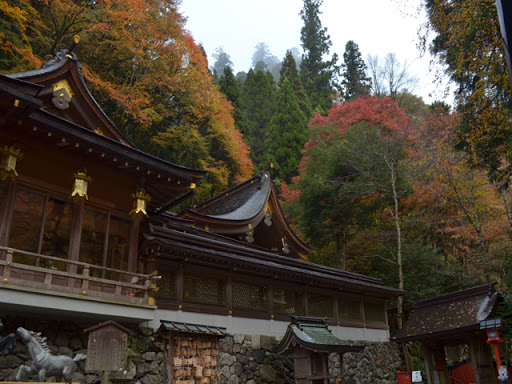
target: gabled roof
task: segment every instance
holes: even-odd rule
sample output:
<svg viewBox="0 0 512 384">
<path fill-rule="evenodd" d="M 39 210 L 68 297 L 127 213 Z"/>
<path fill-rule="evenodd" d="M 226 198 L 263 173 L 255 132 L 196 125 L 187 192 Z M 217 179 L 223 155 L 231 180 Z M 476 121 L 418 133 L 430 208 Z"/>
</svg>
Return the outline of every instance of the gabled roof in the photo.
<svg viewBox="0 0 512 384">
<path fill-rule="evenodd" d="M 206 171 L 183 167 L 155 157 L 135 148 L 124 138 L 98 105 L 88 90 L 80 71 L 80 64 L 74 55 L 60 51 L 56 57 L 38 70 L 7 75 L 0 75 L 0 113 L 3 117 L 0 122 L 0 139 L 3 144 L 12 144 L 23 147 L 29 147 L 33 151 L 45 146 L 54 150 L 71 153 L 77 158 L 83 159 L 84 164 L 96 164 L 105 171 L 128 177 L 136 184 L 144 187 L 151 197 L 149 210 L 156 210 L 188 192 L 204 175 Z M 135 192 L 135 187 L 128 192 Z"/>
<path fill-rule="evenodd" d="M 286 333 L 278 345 L 274 347 L 274 351 L 278 354 L 282 354 L 298 346 L 314 352 L 361 352 L 365 346 L 358 346 L 348 345 L 333 335 L 326 324 L 326 318 L 319 318 L 295 316 L 291 316 L 292 322 L 288 325 Z"/>
<path fill-rule="evenodd" d="M 313 251 L 297 237 L 287 223 L 280 206 L 275 187 L 268 172 L 264 170 L 252 178 L 234 187 L 202 204 L 182 212 L 179 217 L 189 221 L 190 225 L 212 232 L 225 235 L 236 236 L 240 239 L 293 258 L 304 258 Z"/>
<path fill-rule="evenodd" d="M 467 333 L 480 330 L 480 321 L 485 320 L 493 314 L 496 309 L 498 294 L 494 289 L 495 283 L 492 283 L 420 301 L 414 303 L 408 319 L 403 328 L 392 337 L 393 341 L 404 342 L 415 340 L 421 340 L 439 337 L 447 338 L 455 338 Z"/>
<path fill-rule="evenodd" d="M 53 59 L 43 64 L 40 69 L 7 75 L 8 78 L 19 79 L 44 86 L 37 96 L 43 103 L 42 109 L 71 122 L 96 132 L 99 134 L 122 143 L 128 146 L 132 146 L 122 135 L 104 112 L 90 93 L 81 73 L 81 64 L 74 53 L 70 53 L 65 49 L 57 52 Z"/>
</svg>

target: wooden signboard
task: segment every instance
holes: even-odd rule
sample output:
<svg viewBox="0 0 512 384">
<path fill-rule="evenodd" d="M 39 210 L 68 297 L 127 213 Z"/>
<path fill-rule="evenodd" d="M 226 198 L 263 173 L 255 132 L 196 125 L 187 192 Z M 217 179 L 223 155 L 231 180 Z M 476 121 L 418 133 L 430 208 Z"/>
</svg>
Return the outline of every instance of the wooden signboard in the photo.
<svg viewBox="0 0 512 384">
<path fill-rule="evenodd" d="M 89 333 L 86 366 L 86 370 L 103 371 L 112 371 L 117 370 L 124 365 L 126 358 L 128 336 L 134 333 L 112 321 L 108 321 L 87 329 L 84 331 Z"/>
</svg>

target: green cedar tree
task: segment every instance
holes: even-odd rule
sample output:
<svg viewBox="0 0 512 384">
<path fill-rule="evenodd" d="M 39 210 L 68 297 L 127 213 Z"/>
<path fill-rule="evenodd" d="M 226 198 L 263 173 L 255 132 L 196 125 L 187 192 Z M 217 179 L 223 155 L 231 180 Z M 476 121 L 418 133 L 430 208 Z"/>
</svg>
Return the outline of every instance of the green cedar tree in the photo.
<svg viewBox="0 0 512 384">
<path fill-rule="evenodd" d="M 284 180 L 289 183 L 292 177 L 298 174 L 297 168 L 302 157 L 302 150 L 308 137 L 308 131 L 307 124 L 308 120 L 300 108 L 296 96 L 288 79 L 285 79 L 282 84 L 278 92 L 278 98 L 276 108 L 271 120 L 268 128 L 265 133 L 265 154 L 264 159 L 266 163 L 273 163 L 276 171 L 279 178 Z"/>
<path fill-rule="evenodd" d="M 249 127 L 241 99 L 242 87 L 241 82 L 237 79 L 236 79 L 230 66 L 225 66 L 223 74 L 219 80 L 220 91 L 225 95 L 228 101 L 230 101 L 233 107 L 233 117 L 235 121 L 235 127 L 245 136 L 249 131 Z"/>
<path fill-rule="evenodd" d="M 251 149 L 250 156 L 256 168 L 261 167 L 263 162 L 264 144 L 264 138 L 265 132 L 272 117 L 275 107 L 276 94 L 277 88 L 271 73 L 267 71 L 250 69 L 247 75 L 244 85 L 243 99 L 246 116 L 249 124 L 249 130 L 245 136 L 246 141 L 249 145 Z"/>
<path fill-rule="evenodd" d="M 280 73 L 280 79 L 278 85 L 280 88 L 282 85 L 284 80 L 287 79 L 290 83 L 298 102 L 301 109 L 305 116 L 309 119 L 312 115 L 311 107 L 307 96 L 304 90 L 297 67 L 296 62 L 291 51 L 287 50 Z"/>
<path fill-rule="evenodd" d="M 365 63 L 361 56 L 358 45 L 350 39 L 346 44 L 344 55 L 343 54 L 344 61 L 341 65 L 342 69 L 341 75 L 342 79 L 341 83 L 343 98 L 346 101 L 352 101 L 359 97 L 369 95 L 371 90 L 371 79 L 366 75 L 367 68 Z"/>
<path fill-rule="evenodd" d="M 333 54 L 331 60 L 325 61 L 322 59 L 327 55 L 332 44 L 330 37 L 327 33 L 327 28 L 322 27 L 319 15 L 321 12 L 319 10 L 323 0 L 304 0 L 304 7 L 299 14 L 304 22 L 301 32 L 301 44 L 304 51 L 300 69 L 300 74 L 303 85 L 311 103 L 313 110 L 318 111 L 325 115 L 332 106 L 333 96 L 336 86 L 336 80 L 339 69 L 336 64 L 338 58 L 336 53 Z"/>
</svg>

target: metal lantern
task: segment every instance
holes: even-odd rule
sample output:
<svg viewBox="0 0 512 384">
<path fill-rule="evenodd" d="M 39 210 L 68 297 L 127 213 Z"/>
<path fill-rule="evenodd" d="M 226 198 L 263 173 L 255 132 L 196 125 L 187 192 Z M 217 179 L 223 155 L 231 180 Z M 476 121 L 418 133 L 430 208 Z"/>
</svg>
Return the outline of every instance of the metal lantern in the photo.
<svg viewBox="0 0 512 384">
<path fill-rule="evenodd" d="M 1 159 L 0 162 L 0 180 L 4 181 L 8 178 L 15 179 L 18 175 L 16 168 L 17 161 L 23 157 L 21 150 L 14 147 L 6 145 L 0 148 Z"/>
<path fill-rule="evenodd" d="M 135 194 L 131 194 L 134 201 L 134 207 L 130 213 L 131 216 L 138 216 L 141 218 L 147 217 L 147 204 L 151 199 L 150 195 L 146 193 L 144 189 L 139 189 Z"/>
<path fill-rule="evenodd" d="M 504 341 L 499 338 L 499 331 L 497 331 L 503 327 L 502 319 L 499 318 L 484 320 L 480 322 L 480 329 L 486 331 L 488 338 L 487 343 L 491 344 L 494 343 L 500 343 Z"/>
<path fill-rule="evenodd" d="M 500 318 L 491 319 L 480 321 L 480 330 L 485 330 L 488 338 L 487 343 L 492 344 L 494 349 L 498 371 L 498 383 L 509 383 L 508 371 L 506 366 L 501 364 L 500 354 L 498 347 L 498 343 L 502 343 L 503 341 L 499 336 L 499 331 L 497 331 L 503 327 L 502 319 Z"/>
<path fill-rule="evenodd" d="M 74 174 L 75 179 L 74 181 L 73 190 L 71 196 L 72 199 L 76 201 L 83 200 L 87 200 L 88 198 L 87 193 L 88 185 L 92 180 L 88 175 L 87 177 L 86 171 L 81 171 Z"/>
</svg>

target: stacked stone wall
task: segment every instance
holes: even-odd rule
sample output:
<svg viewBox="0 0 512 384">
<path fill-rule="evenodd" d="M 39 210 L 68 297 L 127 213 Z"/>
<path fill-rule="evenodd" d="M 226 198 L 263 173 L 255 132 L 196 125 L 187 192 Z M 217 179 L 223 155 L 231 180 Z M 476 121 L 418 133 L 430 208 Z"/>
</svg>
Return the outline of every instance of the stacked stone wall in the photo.
<svg viewBox="0 0 512 384">
<path fill-rule="evenodd" d="M 220 343 L 219 368 L 221 383 L 234 384 L 242 383 L 253 384 L 273 383 L 278 384 L 294 384 L 294 363 L 289 357 L 276 355 L 272 349 L 277 343 L 275 338 L 262 336 L 234 335 L 223 338 Z M 362 353 L 357 354 L 345 353 L 343 360 L 344 384 L 397 384 L 396 372 L 400 369 L 402 362 L 398 346 L 392 343 L 374 343 L 364 342 L 355 344 L 367 346 Z M 110 373 L 110 381 L 114 383 L 155 384 L 163 383 L 164 362 L 163 343 L 159 335 L 149 328 L 135 329 L 137 336 L 130 339 L 130 348 L 128 361 L 121 370 Z M 2 336 L 14 331 L 19 326 L 39 332 L 46 338 L 50 349 L 55 355 L 65 355 L 73 357 L 78 353 L 86 353 L 88 336 L 82 328 L 70 322 L 30 321 L 10 318 L 3 319 L 5 327 Z M 0 381 L 13 381 L 18 367 L 23 364 L 27 364 L 30 358 L 26 348 L 17 338 L 17 349 L 12 355 L 0 357 Z M 77 363 L 77 369 L 73 376 L 73 381 L 85 384 L 101 383 L 101 372 L 85 371 L 85 361 Z M 340 371 L 339 355 L 332 353 L 329 357 L 329 366 L 330 374 L 339 375 Z M 37 376 L 33 375 L 25 378 L 29 381 L 37 381 Z M 47 381 L 56 381 L 56 378 L 47 378 Z"/>
</svg>

